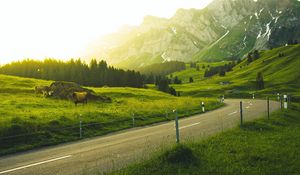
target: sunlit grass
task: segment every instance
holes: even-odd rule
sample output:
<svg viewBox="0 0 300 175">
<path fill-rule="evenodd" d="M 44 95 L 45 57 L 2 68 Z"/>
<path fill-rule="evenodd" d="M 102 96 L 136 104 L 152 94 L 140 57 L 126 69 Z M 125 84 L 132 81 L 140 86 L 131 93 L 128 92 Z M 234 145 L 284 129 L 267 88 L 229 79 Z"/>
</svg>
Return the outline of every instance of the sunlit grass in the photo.
<svg viewBox="0 0 300 175">
<path fill-rule="evenodd" d="M 46 81 L 8 76 L 0 75 L 1 86 L 0 89 L 0 107 L 0 138 L 13 137 L 8 139 L 1 140 L 0 154 L 37 147 L 43 145 L 54 144 L 67 141 L 79 139 L 79 122 L 82 121 L 83 131 L 84 129 L 83 137 L 89 137 L 133 127 L 132 118 L 134 114 L 135 121 L 134 126 L 141 126 L 153 123 L 171 120 L 174 116 L 173 110 L 177 110 L 180 116 L 182 117 L 201 112 L 200 102 L 205 101 L 208 111 L 221 106 L 215 99 L 184 97 L 176 97 L 151 89 L 121 88 L 111 88 L 107 87 L 99 88 L 90 88 L 100 95 L 104 95 L 112 98 L 112 103 L 105 103 L 98 101 L 89 101 L 87 105 L 79 105 L 76 107 L 72 101 L 65 100 L 45 98 L 41 95 L 36 95 L 33 88 L 37 85 L 50 85 L 52 81 Z M 45 141 L 44 137 L 50 138 Z M 16 137 L 18 134 L 23 136 Z"/>
</svg>

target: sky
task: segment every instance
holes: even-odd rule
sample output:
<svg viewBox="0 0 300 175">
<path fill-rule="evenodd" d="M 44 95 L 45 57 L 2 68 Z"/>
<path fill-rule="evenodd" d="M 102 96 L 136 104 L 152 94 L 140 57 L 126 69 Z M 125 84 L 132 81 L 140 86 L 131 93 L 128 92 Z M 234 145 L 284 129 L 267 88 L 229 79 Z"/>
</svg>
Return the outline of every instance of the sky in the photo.
<svg viewBox="0 0 300 175">
<path fill-rule="evenodd" d="M 26 58 L 41 59 L 48 57 L 60 59 L 64 60 L 81 57 L 90 42 L 101 36 L 118 31 L 122 25 L 139 25 L 142 21 L 144 16 L 148 15 L 169 18 L 180 8 L 195 8 L 199 9 L 203 8 L 213 0 L 0 0 L 0 66 L 9 62 Z"/>
</svg>

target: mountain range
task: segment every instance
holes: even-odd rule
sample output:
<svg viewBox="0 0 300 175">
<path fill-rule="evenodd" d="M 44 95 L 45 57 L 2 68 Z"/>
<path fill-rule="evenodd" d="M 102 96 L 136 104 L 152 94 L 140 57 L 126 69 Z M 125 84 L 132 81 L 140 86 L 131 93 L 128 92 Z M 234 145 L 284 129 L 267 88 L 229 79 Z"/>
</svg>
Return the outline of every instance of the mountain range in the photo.
<svg viewBox="0 0 300 175">
<path fill-rule="evenodd" d="M 104 58 L 110 63 L 118 67 L 135 69 L 141 67 L 157 63 L 176 60 L 185 62 L 198 61 L 210 61 L 233 60 L 244 57 L 250 51 L 255 49 L 260 50 L 269 49 L 284 45 L 290 40 L 297 41 L 300 37 L 300 0 L 215 0 L 204 9 L 179 9 L 174 16 L 168 19 L 151 16 L 146 16 L 142 24 L 136 27 L 124 27 L 121 31 L 102 38 L 101 42 L 95 41 L 92 46 L 87 55 L 90 57 L 99 57 Z"/>
</svg>

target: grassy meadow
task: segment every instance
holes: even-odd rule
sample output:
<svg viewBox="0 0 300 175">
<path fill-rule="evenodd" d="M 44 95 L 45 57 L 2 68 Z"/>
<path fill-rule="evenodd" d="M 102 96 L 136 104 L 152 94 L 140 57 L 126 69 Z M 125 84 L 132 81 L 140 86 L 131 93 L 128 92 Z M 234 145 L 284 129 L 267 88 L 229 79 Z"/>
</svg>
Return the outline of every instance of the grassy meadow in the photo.
<svg viewBox="0 0 300 175">
<path fill-rule="evenodd" d="M 76 108 L 72 101 L 47 98 L 34 94 L 34 87 L 38 85 L 50 85 L 52 81 L 47 81 L 3 75 L 0 75 L 0 109 L 0 154 L 6 154 L 22 150 L 26 150 L 42 146 L 50 145 L 79 139 L 79 124 L 82 120 L 83 138 L 101 135 L 116 131 L 133 127 L 132 115 L 135 118 L 134 127 L 171 120 L 174 118 L 173 110 L 176 109 L 181 117 L 201 112 L 200 102 L 205 101 L 207 105 L 207 110 L 211 110 L 221 106 L 218 102 L 216 98 L 207 98 L 175 97 L 155 90 L 147 89 L 125 88 L 90 88 L 98 94 L 105 95 L 112 98 L 113 103 L 105 103 L 94 101 L 89 102 L 87 105 L 78 105 Z"/>
<path fill-rule="evenodd" d="M 226 77 L 220 77 L 218 74 L 210 78 L 203 78 L 204 69 L 197 73 L 195 69 L 188 69 L 181 72 L 173 73 L 173 77 L 175 75 L 182 79 L 185 84 L 179 85 L 172 85 L 177 91 L 181 91 L 184 96 L 206 97 L 219 96 L 224 94 L 228 97 L 244 98 L 248 98 L 252 97 L 252 93 L 255 93 L 259 96 L 263 97 L 269 94 L 286 93 L 290 93 L 298 101 L 300 101 L 300 68 L 299 70 L 300 62 L 300 44 L 296 45 L 286 46 L 270 50 L 262 51 L 260 54 L 260 58 L 250 63 L 245 60 L 233 68 L 233 71 L 226 73 Z M 255 82 L 256 80 L 256 76 L 259 71 L 263 73 L 265 85 L 265 89 L 263 90 L 257 91 Z M 189 76 L 195 77 L 196 76 L 199 78 L 194 78 L 194 83 L 186 83 Z M 231 84 L 225 85 L 220 85 L 221 82 L 228 82 Z M 278 57 L 279 53 L 283 53 L 284 57 Z"/>
<path fill-rule="evenodd" d="M 212 174 L 216 175 L 231 174 L 296 174 L 300 173 L 300 161 L 299 157 L 300 153 L 299 147 L 300 143 L 300 104 L 294 104 L 291 109 L 284 111 L 278 111 L 272 114 L 269 121 L 266 117 L 247 123 L 242 128 L 238 127 L 234 129 L 206 139 L 189 141 L 180 145 L 173 145 L 172 147 L 163 149 L 153 155 L 151 159 L 139 163 L 128 167 L 119 171 L 111 173 L 117 175 L 156 175 L 163 174 L 167 175 L 200 174 Z"/>
</svg>

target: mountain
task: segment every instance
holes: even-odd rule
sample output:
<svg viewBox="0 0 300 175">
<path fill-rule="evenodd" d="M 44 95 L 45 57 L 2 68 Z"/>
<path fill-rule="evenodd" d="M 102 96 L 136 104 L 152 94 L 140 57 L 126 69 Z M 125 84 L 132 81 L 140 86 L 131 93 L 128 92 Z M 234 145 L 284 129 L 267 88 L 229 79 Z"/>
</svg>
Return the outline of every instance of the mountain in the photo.
<svg viewBox="0 0 300 175">
<path fill-rule="evenodd" d="M 175 60 L 187 62 L 194 61 L 216 61 L 234 59 L 242 57 L 248 52 L 254 49 L 267 49 L 284 45 L 291 39 L 295 40 L 300 38 L 300 0 L 215 0 L 205 8 L 200 10 L 196 9 L 179 9 L 173 17 L 169 19 L 161 18 L 150 16 L 145 17 L 143 23 L 137 27 L 133 27 L 111 35 L 107 38 L 105 43 L 109 43 L 113 40 L 115 44 L 111 47 L 104 46 L 110 49 L 103 49 L 102 45 L 95 45 L 89 55 L 106 57 L 107 61 L 120 67 L 129 68 L 136 68 L 152 64 Z"/>
<path fill-rule="evenodd" d="M 300 62 L 300 44 L 297 45 L 283 46 L 269 50 L 261 51 L 259 58 L 250 63 L 246 59 L 232 69 L 234 70 L 226 73 L 226 76 L 222 77 L 218 75 L 210 78 L 204 78 L 203 75 L 204 70 L 197 71 L 193 68 L 188 68 L 183 71 L 173 73 L 173 76 L 177 76 L 186 84 L 180 85 L 174 85 L 175 91 L 181 91 L 183 96 L 187 95 L 192 96 L 210 96 L 213 94 L 225 94 L 228 98 L 229 96 L 236 97 L 246 96 L 250 97 L 253 92 L 261 94 L 291 93 L 294 100 L 300 101 L 300 68 L 299 70 Z M 264 79 L 265 89 L 258 91 L 256 89 L 256 78 L 258 72 L 262 72 Z M 187 77 L 193 77 L 195 81 L 192 83 L 187 83 Z M 222 84 L 222 82 L 229 82 L 229 84 Z M 212 66 L 216 66 L 218 65 L 210 64 Z"/>
</svg>

